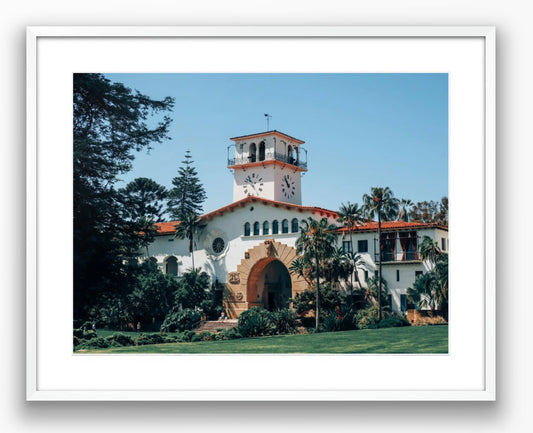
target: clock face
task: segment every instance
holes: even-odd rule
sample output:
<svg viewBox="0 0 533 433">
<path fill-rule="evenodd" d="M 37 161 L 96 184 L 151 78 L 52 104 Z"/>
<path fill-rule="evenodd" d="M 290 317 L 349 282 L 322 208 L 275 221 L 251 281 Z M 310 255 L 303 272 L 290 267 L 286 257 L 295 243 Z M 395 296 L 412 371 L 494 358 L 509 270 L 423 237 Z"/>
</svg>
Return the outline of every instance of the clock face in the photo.
<svg viewBox="0 0 533 433">
<path fill-rule="evenodd" d="M 258 174 L 254 173 L 250 173 L 245 177 L 243 186 L 244 192 L 248 196 L 252 195 L 256 195 L 260 194 L 263 190 L 263 179 Z"/>
<path fill-rule="evenodd" d="M 281 184 L 282 193 L 285 198 L 290 198 L 294 197 L 296 191 L 295 182 L 292 177 L 288 174 L 287 174 L 283 176 Z"/>
</svg>

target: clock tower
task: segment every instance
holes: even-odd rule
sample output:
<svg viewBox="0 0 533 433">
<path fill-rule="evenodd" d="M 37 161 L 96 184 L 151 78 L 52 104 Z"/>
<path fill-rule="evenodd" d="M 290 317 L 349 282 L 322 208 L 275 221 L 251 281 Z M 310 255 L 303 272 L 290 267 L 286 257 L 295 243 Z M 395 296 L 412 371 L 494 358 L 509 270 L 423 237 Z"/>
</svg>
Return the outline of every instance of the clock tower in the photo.
<svg viewBox="0 0 533 433">
<path fill-rule="evenodd" d="M 235 151 L 233 159 L 228 153 L 228 168 L 234 170 L 234 189 L 233 200 L 237 201 L 249 196 L 255 196 L 277 201 L 301 205 L 301 173 L 307 171 L 307 151 L 300 146 L 305 142 L 275 130 L 266 132 L 230 138 L 234 143 Z"/>
</svg>

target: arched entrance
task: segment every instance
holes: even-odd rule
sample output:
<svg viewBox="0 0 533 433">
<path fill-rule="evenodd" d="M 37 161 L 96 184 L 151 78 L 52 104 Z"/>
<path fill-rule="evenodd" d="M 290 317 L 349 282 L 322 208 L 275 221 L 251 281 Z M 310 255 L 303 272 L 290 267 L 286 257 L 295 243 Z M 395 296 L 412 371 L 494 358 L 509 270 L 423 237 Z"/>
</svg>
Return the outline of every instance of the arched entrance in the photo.
<svg viewBox="0 0 533 433">
<path fill-rule="evenodd" d="M 293 261 L 297 256 L 296 248 L 278 242 L 273 239 L 268 239 L 246 251 L 242 260 L 235 270 L 228 273 L 228 278 L 224 293 L 224 306 L 229 317 L 236 318 L 244 311 L 256 306 L 274 309 L 279 305 L 280 307 L 288 299 L 307 288 L 304 280 L 297 275 L 287 272 Z"/>
<path fill-rule="evenodd" d="M 247 289 L 247 298 L 249 302 L 265 308 L 272 311 L 289 306 L 289 300 L 292 296 L 292 290 L 291 277 L 286 267 L 280 260 L 271 258 L 265 258 L 257 262 L 251 270 L 248 278 Z"/>
</svg>

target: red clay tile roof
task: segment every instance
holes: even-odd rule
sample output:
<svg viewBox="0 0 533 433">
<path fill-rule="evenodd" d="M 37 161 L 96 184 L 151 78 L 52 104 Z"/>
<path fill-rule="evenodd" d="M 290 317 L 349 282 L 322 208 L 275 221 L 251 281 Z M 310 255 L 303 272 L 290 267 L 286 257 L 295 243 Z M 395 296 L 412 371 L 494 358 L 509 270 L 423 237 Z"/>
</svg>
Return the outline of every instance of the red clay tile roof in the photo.
<svg viewBox="0 0 533 433">
<path fill-rule="evenodd" d="M 217 216 L 220 216 L 227 212 L 232 212 L 237 208 L 242 208 L 248 203 L 258 203 L 300 212 L 309 211 L 315 214 L 326 217 L 338 218 L 338 214 L 333 211 L 318 207 L 304 206 L 271 200 L 254 196 L 250 196 L 201 216 L 202 220 L 210 221 Z M 157 235 L 163 235 L 174 234 L 179 221 L 172 222 L 154 223 L 157 228 Z"/>
<path fill-rule="evenodd" d="M 203 215 L 200 219 L 208 221 L 227 212 L 232 212 L 237 208 L 242 208 L 248 203 L 258 203 L 300 212 L 309 211 L 315 214 L 326 217 L 338 218 L 338 214 L 333 211 L 318 207 L 297 205 L 253 196 L 250 196 Z M 382 231 L 423 228 L 437 228 L 448 231 L 448 227 L 433 223 L 408 222 L 398 221 L 384 221 L 382 224 Z M 165 235 L 174 234 L 179 221 L 156 223 L 157 231 L 157 235 Z M 379 222 L 371 221 L 357 226 L 353 229 L 353 233 L 362 232 L 377 231 Z M 348 232 L 347 227 L 340 227 L 337 233 L 343 233 Z"/>
<path fill-rule="evenodd" d="M 429 228 L 437 228 L 448 231 L 448 227 L 434 223 L 409 222 L 397 221 L 383 221 L 381 227 L 383 231 L 399 230 L 404 229 Z M 369 222 L 355 227 L 352 232 L 377 231 L 378 227 L 378 222 L 374 221 Z M 348 232 L 348 228 L 343 227 L 338 230 L 338 232 Z"/>
</svg>

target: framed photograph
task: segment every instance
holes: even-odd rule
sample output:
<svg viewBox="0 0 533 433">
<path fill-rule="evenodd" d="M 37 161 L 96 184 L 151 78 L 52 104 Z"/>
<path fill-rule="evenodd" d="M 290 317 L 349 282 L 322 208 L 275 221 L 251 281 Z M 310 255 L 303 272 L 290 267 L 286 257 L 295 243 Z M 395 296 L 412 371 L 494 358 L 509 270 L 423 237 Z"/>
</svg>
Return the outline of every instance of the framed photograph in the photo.
<svg viewBox="0 0 533 433">
<path fill-rule="evenodd" d="M 495 233 L 495 33 L 494 27 L 30 27 L 27 31 L 27 400 L 347 400 L 496 400 Z M 350 204 L 361 204 L 361 214 L 351 222 Z"/>
</svg>

